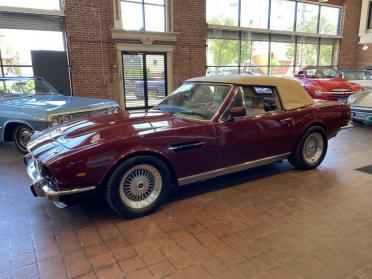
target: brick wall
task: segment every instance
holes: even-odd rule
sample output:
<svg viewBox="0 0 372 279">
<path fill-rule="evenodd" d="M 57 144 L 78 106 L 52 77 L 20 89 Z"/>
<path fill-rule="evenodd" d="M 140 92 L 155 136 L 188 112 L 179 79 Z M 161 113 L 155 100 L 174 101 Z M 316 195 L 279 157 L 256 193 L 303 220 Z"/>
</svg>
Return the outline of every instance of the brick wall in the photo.
<svg viewBox="0 0 372 279">
<path fill-rule="evenodd" d="M 119 101 L 121 93 L 120 86 L 121 81 L 117 69 L 113 66 L 117 64 L 115 44 L 111 37 L 111 30 L 113 26 L 113 13 L 112 0 L 65 0 L 66 28 L 72 75 L 73 91 L 76 96 L 98 97 L 112 99 Z M 179 32 L 178 41 L 174 46 L 173 65 L 173 81 L 175 88 L 185 80 L 192 77 L 204 75 L 206 64 L 206 48 L 207 26 L 205 21 L 206 15 L 206 0 L 173 0 L 172 10 L 173 14 L 173 32 Z M 362 46 L 358 44 L 358 37 L 361 0 L 331 0 L 327 3 L 339 5 L 344 4 L 344 37 L 341 44 L 340 68 L 357 68 L 372 64 L 372 47 L 366 52 L 362 51 Z"/>
<path fill-rule="evenodd" d="M 178 39 L 178 43 L 175 48 L 173 61 L 174 59 L 174 86 L 176 87 L 181 84 L 184 80 L 197 76 L 205 75 L 206 65 L 206 39 L 207 35 L 206 14 L 206 0 L 201 0 L 197 1 L 193 0 L 173 0 L 174 26 L 174 32 L 180 32 Z"/>
<path fill-rule="evenodd" d="M 72 74 L 73 92 L 75 96 L 99 97 L 113 99 L 119 101 L 121 92 L 119 84 L 120 80 L 118 72 L 114 67 L 117 63 L 115 44 L 125 41 L 114 41 L 111 37 L 111 30 L 113 26 L 113 13 L 112 0 L 65 0 L 66 28 Z M 173 31 L 180 33 L 173 57 L 174 86 L 178 86 L 186 79 L 196 76 L 204 75 L 206 62 L 205 53 L 206 40 L 205 1 L 195 1 L 173 0 L 173 6 L 174 20 Z"/>
<path fill-rule="evenodd" d="M 362 1 L 360 0 L 345 0 L 344 3 L 343 29 L 343 38 L 341 42 L 340 63 L 340 69 L 354 69 L 360 67 L 358 66 L 357 57 L 358 49 L 362 49 L 359 43 L 359 31 L 360 17 Z"/>
<path fill-rule="evenodd" d="M 75 96 L 95 97 L 113 99 L 119 101 L 117 70 L 112 66 L 116 65 L 116 55 L 113 43 L 111 39 L 111 30 L 113 27 L 113 9 L 111 0 L 65 0 L 66 28 L 68 46 L 72 75 L 73 92 Z"/>
</svg>

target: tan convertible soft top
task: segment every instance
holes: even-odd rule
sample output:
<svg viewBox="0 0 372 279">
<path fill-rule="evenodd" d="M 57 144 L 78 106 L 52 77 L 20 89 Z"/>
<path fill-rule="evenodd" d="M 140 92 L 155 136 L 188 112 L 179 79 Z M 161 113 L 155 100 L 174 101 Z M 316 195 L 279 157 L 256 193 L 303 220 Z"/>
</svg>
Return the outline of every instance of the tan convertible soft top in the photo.
<svg viewBox="0 0 372 279">
<path fill-rule="evenodd" d="M 283 107 L 286 110 L 292 110 L 308 106 L 314 104 L 314 100 L 309 96 L 299 82 L 288 78 L 267 76 L 234 75 L 224 76 L 211 76 L 199 77 L 187 80 L 187 82 L 196 82 L 219 83 L 230 84 L 256 86 L 265 86 L 276 87 L 282 101 Z"/>
</svg>

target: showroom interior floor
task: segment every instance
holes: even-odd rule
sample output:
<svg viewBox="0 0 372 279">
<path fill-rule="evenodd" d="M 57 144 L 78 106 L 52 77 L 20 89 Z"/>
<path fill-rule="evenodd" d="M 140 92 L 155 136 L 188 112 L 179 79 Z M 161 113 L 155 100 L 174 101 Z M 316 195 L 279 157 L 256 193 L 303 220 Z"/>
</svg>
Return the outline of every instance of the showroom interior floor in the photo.
<svg viewBox="0 0 372 279">
<path fill-rule="evenodd" d="M 295 170 L 286 162 L 263 167 L 188 187 L 173 194 L 170 201 L 156 213 L 148 217 L 135 220 L 120 219 L 100 199 L 65 209 L 55 208 L 51 203 L 33 197 L 28 186 L 30 181 L 26 174 L 21 155 L 10 144 L 0 145 L 0 278 L 126 278 L 227 278 L 372 278 L 372 174 L 355 170 L 372 164 L 372 127 L 359 126 L 343 131 L 331 141 L 326 159 L 319 169 L 305 172 Z"/>
</svg>

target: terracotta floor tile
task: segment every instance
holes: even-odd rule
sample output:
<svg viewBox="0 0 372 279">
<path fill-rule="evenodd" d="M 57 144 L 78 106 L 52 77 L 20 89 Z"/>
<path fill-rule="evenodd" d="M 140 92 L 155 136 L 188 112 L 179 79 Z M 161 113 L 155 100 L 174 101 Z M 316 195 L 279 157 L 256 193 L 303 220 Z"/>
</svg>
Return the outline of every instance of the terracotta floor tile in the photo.
<svg viewBox="0 0 372 279">
<path fill-rule="evenodd" d="M 156 278 L 161 278 L 166 276 L 174 272 L 175 270 L 175 268 L 167 261 L 163 261 L 156 264 L 152 265 L 148 267 L 149 269 Z"/>
<path fill-rule="evenodd" d="M 97 274 L 98 278 L 103 279 L 120 279 L 124 278 L 124 275 L 117 264 L 113 264 L 113 265 L 101 269 L 97 271 Z"/>
<path fill-rule="evenodd" d="M 112 254 L 109 252 L 101 254 L 100 254 L 96 256 L 89 259 L 90 262 L 94 268 L 95 269 L 97 270 L 105 267 L 110 266 L 116 261 Z"/>
<path fill-rule="evenodd" d="M 145 265 L 145 264 L 141 258 L 137 256 L 130 258 L 119 262 L 121 268 L 124 272 L 128 274 L 140 269 L 146 266 Z"/>
<path fill-rule="evenodd" d="M 148 268 L 142 268 L 142 269 L 135 271 L 127 276 L 128 279 L 153 279 L 154 277 L 154 275 L 150 272 Z"/>
<path fill-rule="evenodd" d="M 53 279 L 75 277 L 88 279 L 95 278 L 155 277 L 180 278 L 252 278 L 260 279 L 325 278 L 329 279 L 344 278 L 363 279 L 371 277 L 372 253 L 372 176 L 354 170 L 372 163 L 369 144 L 372 140 L 371 127 L 357 126 L 351 129 L 344 130 L 330 142 L 327 157 L 318 169 L 309 171 L 297 171 L 285 161 L 185 187 L 171 195 L 170 202 L 165 204 L 153 215 L 133 220 L 120 218 L 103 202 L 84 203 L 64 209 L 58 209 L 46 200 L 34 198 L 29 190 L 30 180 L 26 174 L 21 155 L 9 144 L 0 144 L 0 176 L 2 180 L 0 191 L 0 278 L 28 278 Z"/>
</svg>

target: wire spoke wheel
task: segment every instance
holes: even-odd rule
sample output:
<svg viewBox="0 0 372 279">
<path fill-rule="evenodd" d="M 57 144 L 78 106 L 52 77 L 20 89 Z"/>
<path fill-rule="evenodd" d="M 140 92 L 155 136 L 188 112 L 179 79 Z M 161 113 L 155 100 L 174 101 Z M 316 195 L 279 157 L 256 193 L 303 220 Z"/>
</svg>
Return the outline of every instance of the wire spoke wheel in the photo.
<svg viewBox="0 0 372 279">
<path fill-rule="evenodd" d="M 162 189 L 162 183 L 163 185 L 162 177 L 159 171 L 154 167 L 150 165 L 146 164 L 141 164 L 133 167 L 128 170 L 121 179 L 119 189 L 120 197 L 123 203 L 129 207 L 135 209 L 141 209 L 145 208 L 149 206 L 155 202 L 159 196 Z"/>
<path fill-rule="evenodd" d="M 303 149 L 303 157 L 305 161 L 309 164 L 316 164 L 321 158 L 323 154 L 324 150 L 324 140 L 321 134 L 317 132 L 314 132 L 308 136 L 304 144 Z"/>
</svg>

